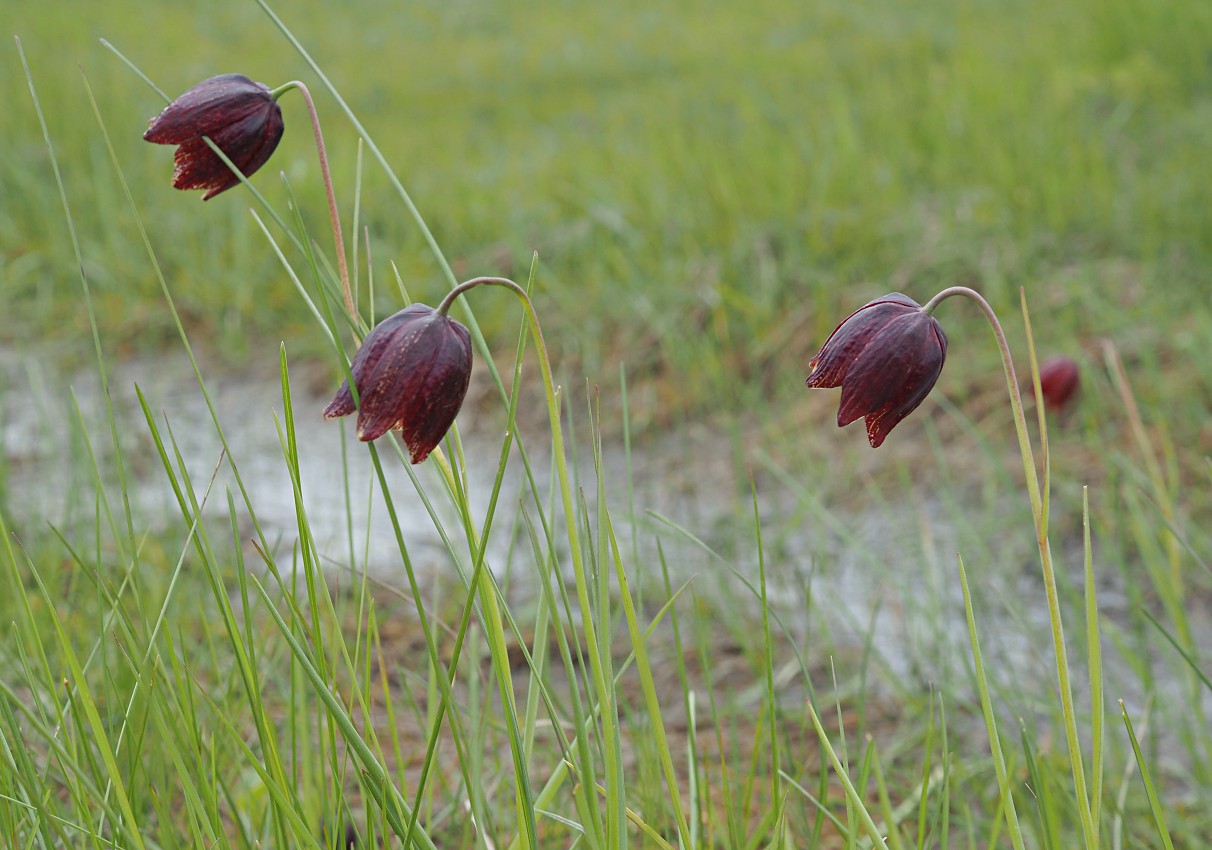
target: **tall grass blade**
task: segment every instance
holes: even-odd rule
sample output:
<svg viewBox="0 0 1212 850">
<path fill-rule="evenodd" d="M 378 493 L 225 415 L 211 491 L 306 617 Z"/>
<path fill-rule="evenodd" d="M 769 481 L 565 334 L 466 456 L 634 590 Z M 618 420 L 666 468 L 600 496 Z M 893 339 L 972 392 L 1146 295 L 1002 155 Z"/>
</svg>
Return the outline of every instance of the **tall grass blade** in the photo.
<svg viewBox="0 0 1212 850">
<path fill-rule="evenodd" d="M 985 667 L 981 653 L 967 577 L 962 558 L 957 556 L 959 573 L 979 695 L 990 744 L 990 748 L 1007 827 L 1015 850 L 1025 850 L 1012 791 L 1002 749 L 995 715 L 990 697 Z"/>
<path fill-rule="evenodd" d="M 880 847 L 888 850 L 888 846 L 883 836 L 871 816 L 862 798 L 858 793 L 846 770 L 844 765 L 833 747 L 812 703 L 808 700 L 805 704 L 822 747 L 834 771 L 844 788 L 848 805 L 856 812 L 869 837 Z"/>
<path fill-rule="evenodd" d="M 1130 740 L 1138 769 L 1148 798 L 1155 826 L 1166 850 L 1173 850 L 1173 843 L 1167 828 L 1163 809 L 1146 762 L 1144 758 L 1128 712 L 1122 699 L 1119 702 L 1122 718 Z"/>
</svg>

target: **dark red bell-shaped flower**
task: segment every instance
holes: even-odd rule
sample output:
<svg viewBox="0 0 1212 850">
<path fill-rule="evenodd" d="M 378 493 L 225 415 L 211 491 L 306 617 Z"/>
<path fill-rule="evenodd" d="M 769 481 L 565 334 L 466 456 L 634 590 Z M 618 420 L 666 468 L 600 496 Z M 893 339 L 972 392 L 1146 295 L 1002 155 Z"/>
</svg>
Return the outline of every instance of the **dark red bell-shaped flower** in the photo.
<svg viewBox="0 0 1212 850">
<path fill-rule="evenodd" d="M 206 189 L 204 201 L 238 184 L 240 180 L 202 138 L 207 135 L 247 178 L 265 163 L 276 148 L 284 132 L 284 123 L 281 109 L 267 86 L 240 74 L 227 74 L 208 79 L 194 86 L 172 102 L 152 122 L 142 138 L 153 143 L 179 145 L 175 154 L 173 187 L 181 190 Z"/>
<path fill-rule="evenodd" d="M 349 368 L 358 392 L 360 409 L 356 405 L 346 380 L 322 413 L 328 419 L 344 416 L 358 409 L 357 432 L 360 441 L 371 441 L 396 428 L 409 450 L 412 464 L 421 463 L 441 441 L 458 414 L 468 388 L 473 363 L 468 329 L 447 315 L 423 304 L 414 304 L 379 323 L 364 340 Z"/>
<path fill-rule="evenodd" d="M 939 323 L 916 302 L 900 293 L 892 293 L 867 303 L 842 322 L 833 332 L 811 362 L 807 385 L 814 388 L 843 388 L 837 420 L 839 428 L 865 416 L 869 442 L 873 448 L 880 446 L 890 431 L 922 402 L 936 382 L 945 361 L 947 339 Z"/>
<path fill-rule="evenodd" d="M 1046 410 L 1059 413 L 1066 409 L 1074 400 L 1080 388 L 1080 371 L 1076 362 L 1066 356 L 1057 356 L 1047 360 L 1039 366 L 1040 388 Z M 1034 395 L 1034 384 L 1029 389 Z"/>
</svg>

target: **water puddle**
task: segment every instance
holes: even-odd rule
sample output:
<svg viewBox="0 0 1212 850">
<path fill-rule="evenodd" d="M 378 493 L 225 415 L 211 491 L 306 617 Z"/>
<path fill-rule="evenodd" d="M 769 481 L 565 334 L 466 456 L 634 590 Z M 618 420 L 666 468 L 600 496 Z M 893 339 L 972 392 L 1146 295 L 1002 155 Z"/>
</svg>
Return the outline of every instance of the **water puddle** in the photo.
<svg viewBox="0 0 1212 850">
<path fill-rule="evenodd" d="M 821 624 L 837 645 L 870 646 L 878 663 L 899 683 L 942 684 L 958 699 L 971 698 L 970 650 L 954 556 L 964 544 L 941 505 L 922 500 L 907 508 L 831 519 L 807 495 L 773 484 L 760 494 L 767 572 L 785 624 L 799 641 Z M 736 482 L 720 436 L 705 432 L 647 440 L 630 458 L 616 444 L 603 449 L 605 491 L 618 537 L 637 569 L 659 577 L 654 540 L 659 536 L 676 579 L 697 575 L 698 586 L 757 609 L 741 578 L 756 586 L 758 573 L 753 515 L 747 482 Z M 93 524 L 95 484 L 89 453 L 97 458 L 112 508 L 121 504 L 104 404 L 95 369 L 65 376 L 51 374 L 38 358 L 0 351 L 0 426 L 6 506 L 21 535 L 48 534 L 48 523 L 70 533 L 73 523 Z M 205 512 L 208 521 L 227 524 L 227 489 L 234 493 L 243 539 L 255 534 L 202 395 L 183 354 L 112 364 L 111 401 L 124 453 L 132 506 L 143 529 L 181 528 L 181 516 L 134 391 L 140 387 L 166 441 L 170 430 L 199 500 L 214 476 Z M 385 581 L 403 584 L 400 555 L 365 446 L 354 440 L 351 420 L 325 421 L 319 414 L 334 388 L 327 380 L 295 374 L 292 391 L 304 509 L 321 558 L 332 570 L 346 569 L 352 559 Z M 288 565 L 298 534 L 295 497 L 275 423 L 284 417 L 276 362 L 262 374 L 230 375 L 204 370 L 217 414 L 259 522 L 280 564 Z M 1013 547 L 992 546 L 993 556 L 966 564 L 976 592 L 985 658 L 1020 687 L 1055 687 L 1047 613 L 1030 534 L 1010 532 Z M 526 594 L 530 546 L 518 506 L 534 508 L 515 448 L 510 460 L 488 549 L 489 563 L 515 594 Z M 420 576 L 451 569 L 451 557 L 399 459 L 384 450 L 384 463 L 407 549 Z M 503 440 L 501 417 L 465 410 L 459 419 L 467 461 L 467 485 L 478 524 L 484 520 Z M 450 536 L 465 542 L 432 462 L 414 468 Z M 1109 648 L 1108 695 L 1144 704 L 1136 673 Z M 1100 590 L 1100 603 L 1112 627 L 1126 621 L 1127 598 L 1112 576 Z M 537 481 L 545 493 L 550 477 L 545 428 L 527 439 Z M 593 506 L 597 486 L 587 441 L 581 440 L 578 462 L 586 501 Z M 667 518 L 727 554 L 730 567 L 654 515 Z M 1203 644 L 1212 642 L 1208 612 L 1192 612 Z M 1071 575 L 1080 573 L 1080 551 L 1063 553 Z M 1185 689 L 1184 677 L 1162 673 L 1167 689 Z M 634 502 L 637 527 L 625 523 Z M 1034 600 L 1007 606 L 1005 600 Z"/>
</svg>

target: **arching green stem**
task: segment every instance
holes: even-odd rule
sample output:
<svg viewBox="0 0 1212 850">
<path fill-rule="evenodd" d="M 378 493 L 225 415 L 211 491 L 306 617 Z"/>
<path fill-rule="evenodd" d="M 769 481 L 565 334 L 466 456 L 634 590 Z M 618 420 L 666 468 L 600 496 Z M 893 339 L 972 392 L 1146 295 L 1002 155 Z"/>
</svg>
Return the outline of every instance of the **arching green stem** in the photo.
<svg viewBox="0 0 1212 850">
<path fill-rule="evenodd" d="M 1086 848 L 1097 847 L 1097 829 L 1092 816 L 1078 734 L 1056 579 L 1047 531 L 1048 523 L 1047 506 L 1034 460 L 1020 388 L 1007 341 L 998 318 L 989 303 L 976 291 L 964 286 L 956 286 L 942 290 L 922 307 L 927 314 L 932 313 L 941 302 L 955 295 L 967 296 L 978 304 L 993 329 L 1001 355 L 1035 524 L 1051 624 L 1057 673 L 1072 773 Z"/>
<path fill-rule="evenodd" d="M 593 608 L 589 595 L 589 584 L 581 548 L 571 481 L 568 471 L 558 403 L 558 391 L 554 383 L 549 357 L 537 315 L 525 289 L 510 279 L 498 277 L 479 277 L 457 284 L 436 308 L 439 314 L 446 314 L 456 299 L 473 288 L 484 285 L 504 287 L 512 291 L 521 301 L 536 345 L 549 415 L 552 438 L 553 462 L 557 472 L 579 606 L 583 613 L 582 622 L 589 651 L 590 665 L 595 689 L 599 695 L 603 736 L 607 743 L 603 748 L 606 761 L 607 790 L 621 799 L 622 787 L 616 787 L 621 780 L 621 767 L 616 763 L 617 753 L 613 743 L 617 734 L 612 679 L 607 673 L 592 615 Z M 607 835 L 608 842 L 626 828 L 624 823 L 608 814 Z"/>
<path fill-rule="evenodd" d="M 952 296 L 963 295 L 975 301 L 985 315 L 994 332 L 1001 355 L 1008 390 L 1033 513 L 1037 527 L 1041 527 L 1043 503 L 1020 390 L 1018 380 L 1007 341 L 999 320 L 989 303 L 975 290 L 962 286 L 956 286 L 942 290 L 921 308 L 930 315 L 941 302 Z"/>
</svg>

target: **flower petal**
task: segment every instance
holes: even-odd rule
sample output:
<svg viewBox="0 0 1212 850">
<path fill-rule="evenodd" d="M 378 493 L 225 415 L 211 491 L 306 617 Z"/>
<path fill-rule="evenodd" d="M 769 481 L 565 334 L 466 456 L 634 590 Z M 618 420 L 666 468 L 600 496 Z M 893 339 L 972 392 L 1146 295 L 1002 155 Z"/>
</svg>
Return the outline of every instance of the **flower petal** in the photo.
<svg viewBox="0 0 1212 850">
<path fill-rule="evenodd" d="M 921 404 L 937 381 L 945 361 L 947 341 L 940 325 L 930 316 L 928 333 L 923 333 L 917 355 L 910 358 L 909 367 L 904 375 L 900 389 L 880 407 L 867 413 L 865 421 L 869 442 L 873 448 L 878 448 L 893 428 Z"/>
<path fill-rule="evenodd" d="M 264 114 L 253 114 L 243 121 L 217 132 L 212 139 L 247 178 L 256 172 L 270 157 L 276 148 L 284 132 L 284 124 L 280 108 L 275 102 Z M 222 166 L 228 178 L 225 185 L 211 190 L 202 199 L 207 200 L 219 193 L 238 184 L 239 180 L 208 147 L 208 151 Z"/>
<path fill-rule="evenodd" d="M 417 409 L 409 411 L 409 416 L 401 421 L 401 435 L 410 452 L 410 458 L 413 465 L 422 462 L 441 441 L 452 425 L 462 405 L 469 384 L 471 369 L 470 337 L 465 328 L 456 324 L 457 330 L 462 332 L 461 337 L 448 335 L 439 351 L 435 353 L 428 372 L 421 381 L 426 390 L 418 400 Z"/>
<path fill-rule="evenodd" d="M 357 423 L 357 433 L 360 440 L 368 442 L 378 438 L 394 427 L 403 419 L 420 388 L 414 381 L 414 376 L 423 363 L 425 355 L 422 349 L 423 329 L 411 323 L 392 334 L 391 346 L 357 382 L 360 396 L 360 408 Z"/>
<path fill-rule="evenodd" d="M 331 419 L 341 417 L 354 412 L 356 408 L 349 385 L 348 380 L 344 380 L 335 396 L 323 410 L 322 414 L 325 419 Z"/>
<path fill-rule="evenodd" d="M 375 439 L 393 428 L 400 428 L 414 463 L 422 461 L 442 439 L 460 409 L 469 382 L 471 367 L 470 335 L 463 326 L 423 305 L 413 305 L 428 311 L 428 315 L 416 315 L 413 320 L 393 334 L 390 347 L 359 384 L 363 389 L 358 425 L 359 438 L 366 441 Z"/>
<path fill-rule="evenodd" d="M 173 185 L 177 189 L 210 189 L 204 200 L 238 184 L 240 180 L 201 137 L 181 143 L 176 152 Z M 281 129 L 272 140 L 269 149 L 265 152 L 264 116 L 254 113 L 239 122 L 216 133 L 211 139 L 247 177 L 263 164 L 281 137 Z"/>
<path fill-rule="evenodd" d="M 868 344 L 851 363 L 842 386 L 842 396 L 838 414 L 838 425 L 844 426 L 864 416 L 896 403 L 916 391 L 923 373 L 934 372 L 935 379 L 941 367 L 941 356 L 932 326 L 934 320 L 918 309 L 892 319 L 871 336 Z"/>
<path fill-rule="evenodd" d="M 202 135 L 209 135 L 223 127 L 240 120 L 272 103 L 268 87 L 240 74 L 225 74 L 202 81 L 171 102 L 150 124 L 143 137 L 146 141 L 163 144 L 179 144 Z"/>
<path fill-rule="evenodd" d="M 841 386 L 851 365 L 871 341 L 872 337 L 893 318 L 913 310 L 920 310 L 919 304 L 901 293 L 891 293 L 865 305 L 857 310 L 838 325 L 809 365 L 810 373 L 805 383 L 812 388 L 829 388 Z"/>
<path fill-rule="evenodd" d="M 226 187 L 229 180 L 235 180 L 224 163 L 216 156 L 203 139 L 199 138 L 182 143 L 177 149 L 174 155 L 173 187 L 181 190 L 200 189 L 212 189 L 216 187 Z"/>
<path fill-rule="evenodd" d="M 426 305 L 413 304 L 378 323 L 363 340 L 350 365 L 350 372 L 357 387 L 365 387 L 365 376 L 371 374 L 383 356 L 392 346 L 401 328 L 416 320 L 418 316 L 432 312 Z M 323 412 L 325 419 L 337 418 L 354 412 L 357 408 L 346 379 Z"/>
</svg>

